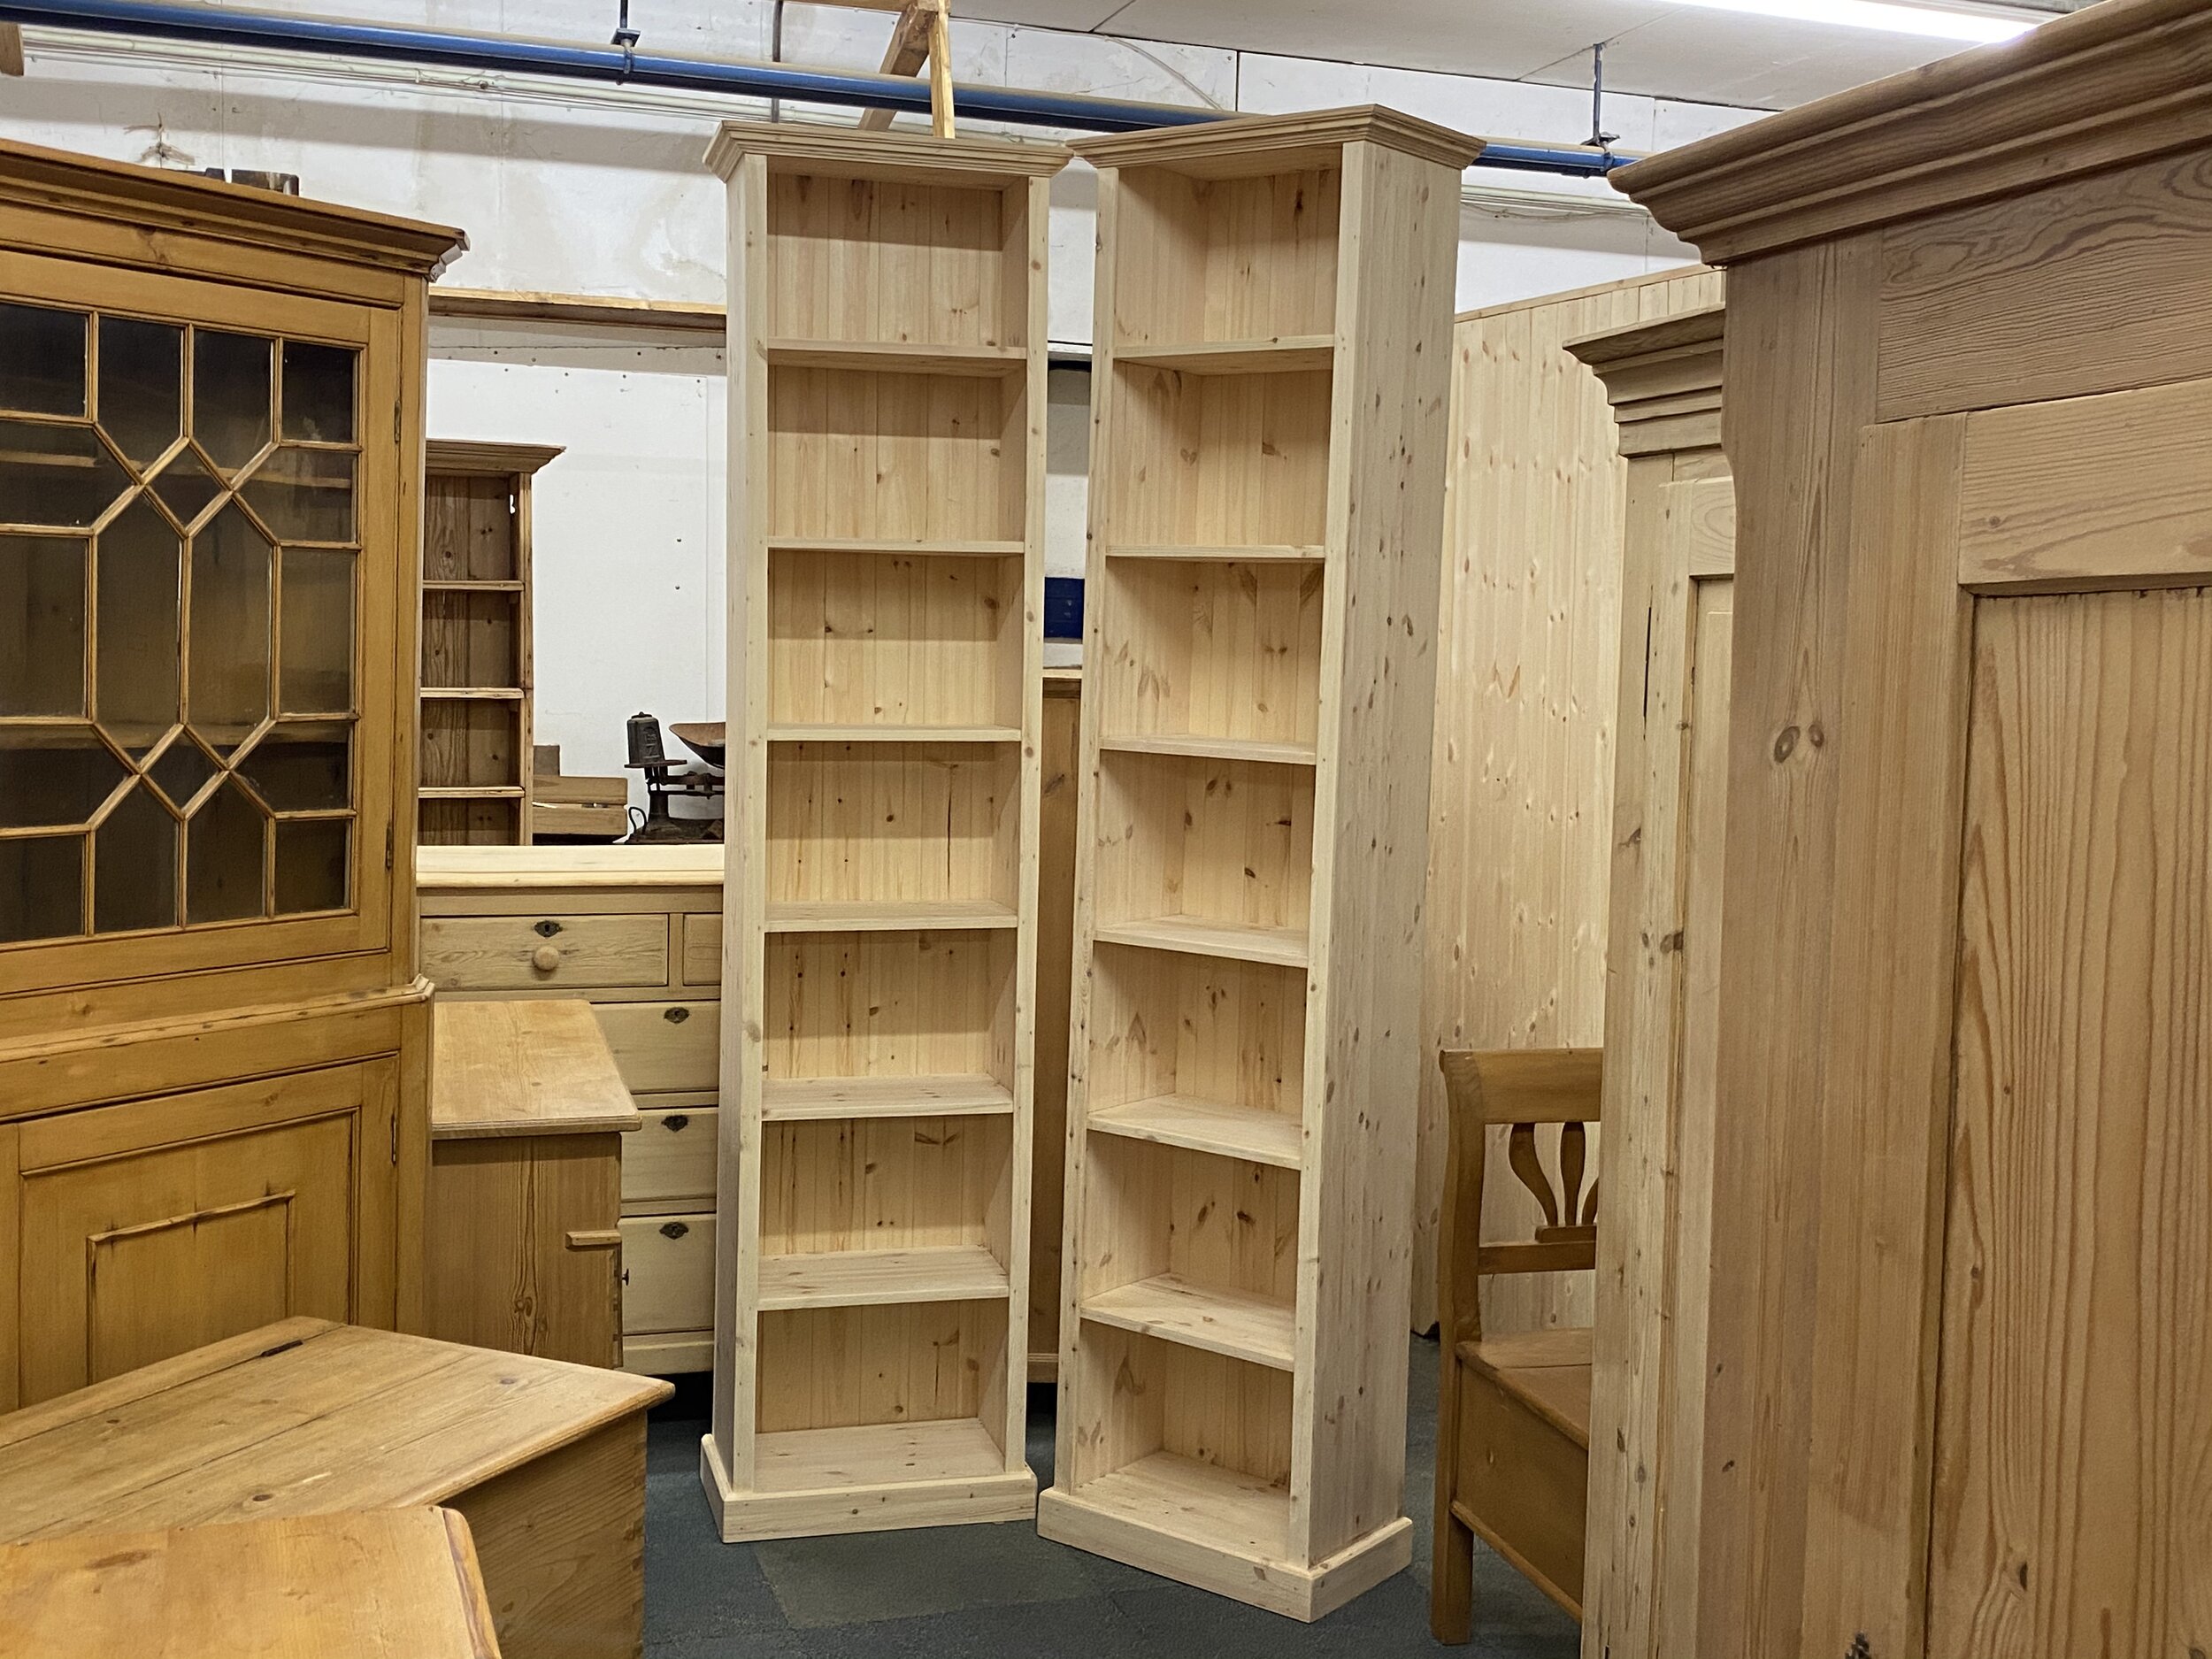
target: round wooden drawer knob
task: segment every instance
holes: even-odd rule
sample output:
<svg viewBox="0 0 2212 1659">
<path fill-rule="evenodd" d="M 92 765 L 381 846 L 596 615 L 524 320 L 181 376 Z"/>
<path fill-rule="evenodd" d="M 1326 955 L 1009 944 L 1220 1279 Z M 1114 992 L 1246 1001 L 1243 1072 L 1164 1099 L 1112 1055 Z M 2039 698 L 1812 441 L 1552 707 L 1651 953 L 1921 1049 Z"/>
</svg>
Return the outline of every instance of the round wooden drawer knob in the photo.
<svg viewBox="0 0 2212 1659">
<path fill-rule="evenodd" d="M 557 947 L 547 943 L 537 948 L 532 953 L 531 961 L 533 967 L 539 972 L 550 974 L 559 967 L 563 959 L 563 954 Z"/>
</svg>

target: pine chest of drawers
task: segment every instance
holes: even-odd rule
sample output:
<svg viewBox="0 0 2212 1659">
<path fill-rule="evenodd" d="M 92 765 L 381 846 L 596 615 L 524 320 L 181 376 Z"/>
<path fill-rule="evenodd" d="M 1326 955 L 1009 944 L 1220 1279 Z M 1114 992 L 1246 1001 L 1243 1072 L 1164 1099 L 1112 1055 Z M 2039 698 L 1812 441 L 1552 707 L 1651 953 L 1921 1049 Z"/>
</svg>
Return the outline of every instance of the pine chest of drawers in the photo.
<svg viewBox="0 0 2212 1659">
<path fill-rule="evenodd" d="M 567 996 L 588 1001 L 645 1121 L 622 1141 L 623 1353 L 626 1369 L 657 1375 L 711 1368 L 717 1123 L 719 1050 L 722 847 L 539 846 L 425 848 L 419 856 L 421 971 L 446 998 Z"/>
</svg>

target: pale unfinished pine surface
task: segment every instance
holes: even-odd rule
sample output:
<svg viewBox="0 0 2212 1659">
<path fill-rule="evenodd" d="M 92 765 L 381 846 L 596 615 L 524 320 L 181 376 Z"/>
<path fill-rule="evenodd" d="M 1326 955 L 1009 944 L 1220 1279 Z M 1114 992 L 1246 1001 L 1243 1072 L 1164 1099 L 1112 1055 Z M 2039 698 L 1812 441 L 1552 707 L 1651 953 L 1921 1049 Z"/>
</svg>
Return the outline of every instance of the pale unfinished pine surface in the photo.
<svg viewBox="0 0 2212 1659">
<path fill-rule="evenodd" d="M 421 1508 L 268 1520 L 155 1532 L 92 1533 L 0 1547 L 0 1629 L 7 1632 L 11 1650 L 47 1659 L 283 1659 L 314 1653 L 343 1654 L 354 1659 L 500 1659 L 467 1522 L 454 1509 Z"/>
<path fill-rule="evenodd" d="M 1303 1619 L 1317 1618 L 1403 1565 L 1404 1295 L 1409 1263 L 1422 876 L 1455 180 L 1475 142 L 1371 108 L 1078 143 L 1101 170 L 1097 349 L 1060 1366 L 1057 1480 L 1039 1508 L 1045 1535 Z"/>
<path fill-rule="evenodd" d="M 1059 148 L 733 123 L 709 157 L 731 187 L 730 815 L 724 961 L 733 1006 L 722 1025 L 714 1409 L 701 1472 L 724 1540 L 1024 1517 L 1034 1503 L 1025 1447 L 1040 808 L 1046 180 L 1067 158 Z"/>
<path fill-rule="evenodd" d="M 1726 437 L 1740 502 L 1717 1086 L 1697 1640 L 1702 1659 L 1848 1652 L 1943 1658 L 2212 1651 L 2212 1427 L 2203 1381 L 2211 1323 L 2203 1058 L 2211 1011 L 2206 590 L 2193 530 L 2212 478 L 2212 443 L 2175 411 L 2201 403 L 2212 373 L 2209 7 L 2200 0 L 2111 0 L 2022 38 L 1805 107 L 1628 169 L 1623 187 L 1730 271 Z"/>
<path fill-rule="evenodd" d="M 1586 1380 L 1587 1502 L 1579 1596 L 1585 1654 L 1591 1659 L 1658 1659 L 1695 1650 L 1696 1496 L 1701 1463 L 1706 1276 L 1711 1217 L 1712 1080 L 1732 618 L 1734 502 L 1721 442 L 1723 314 L 1709 309 L 1574 340 L 1568 349 L 1592 368 L 1612 408 L 1627 469 L 1621 578 L 1620 676 L 1613 795 L 1602 1134 L 1596 1162 L 1605 1206 L 1597 1235 L 1594 1326 Z"/>
<path fill-rule="evenodd" d="M 636 1655 L 641 1650 L 644 1412 L 671 1392 L 665 1382 L 312 1319 L 291 1319 L 202 1348 L 0 1419 L 0 1540 L 18 1540 L 447 1504 L 469 1520 L 502 1652 L 510 1659 L 576 1654 Z"/>
<path fill-rule="evenodd" d="M 1603 1041 L 1610 810 L 1621 605 L 1624 466 L 1603 391 L 1563 342 L 1718 303 L 1719 274 L 1689 270 L 1463 314 L 1455 326 L 1438 675 L 1428 849 L 1428 928 L 1422 1019 L 1423 1048 L 1597 1046 Z M 1437 1227 L 1446 1161 L 1443 1081 L 1432 1064 L 1422 1070 L 1411 1326 L 1424 1332 L 1436 1325 Z M 1502 1333 L 1591 1322 L 1587 1277 L 1534 1274 L 1489 1279 L 1481 1286 L 1486 1328 Z M 1525 1237 L 1540 1216 L 1501 1157 L 1492 1158 L 1484 1228 L 1491 1238 Z"/>
</svg>

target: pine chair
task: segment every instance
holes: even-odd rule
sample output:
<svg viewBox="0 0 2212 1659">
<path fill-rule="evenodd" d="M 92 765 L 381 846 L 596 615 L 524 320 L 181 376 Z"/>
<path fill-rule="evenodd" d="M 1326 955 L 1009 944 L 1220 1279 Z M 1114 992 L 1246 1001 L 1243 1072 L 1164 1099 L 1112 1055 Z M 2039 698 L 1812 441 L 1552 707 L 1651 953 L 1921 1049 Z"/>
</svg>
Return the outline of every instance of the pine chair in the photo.
<svg viewBox="0 0 2212 1659">
<path fill-rule="evenodd" d="M 1449 1103 L 1449 1161 L 1440 1247 L 1441 1361 L 1431 1628 L 1439 1641 L 1458 1644 L 1470 1640 L 1473 1539 L 1478 1537 L 1579 1620 L 1587 1480 L 1592 1333 L 1586 1326 L 1486 1339 L 1480 1327 L 1479 1281 L 1493 1274 L 1594 1270 L 1597 1190 L 1594 1175 L 1586 1193 L 1586 1125 L 1599 1117 L 1602 1050 L 1596 1048 L 1440 1051 Z M 1486 1245 L 1480 1241 L 1481 1202 L 1490 1128 L 1507 1125 L 1509 1166 L 1542 1210 L 1543 1221 L 1530 1240 Z M 1538 1128 L 1557 1125 L 1556 1187 L 1539 1155 Z"/>
</svg>

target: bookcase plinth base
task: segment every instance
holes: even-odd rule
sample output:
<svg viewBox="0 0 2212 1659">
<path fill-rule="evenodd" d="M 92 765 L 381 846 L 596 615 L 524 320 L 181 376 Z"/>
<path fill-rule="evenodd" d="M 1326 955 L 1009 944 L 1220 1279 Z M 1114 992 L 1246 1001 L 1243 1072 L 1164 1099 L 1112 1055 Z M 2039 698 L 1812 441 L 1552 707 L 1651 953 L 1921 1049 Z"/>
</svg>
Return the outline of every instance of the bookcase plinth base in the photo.
<svg viewBox="0 0 2212 1659">
<path fill-rule="evenodd" d="M 1220 1541 L 1181 1536 L 1056 1487 L 1040 1494 L 1036 1510 L 1041 1536 L 1302 1621 L 1313 1623 L 1409 1565 L 1412 1522 L 1401 1516 L 1370 1532 L 1343 1550 L 1310 1567 L 1271 1558 Z"/>
<path fill-rule="evenodd" d="M 720 1538 L 726 1543 L 907 1528 L 1028 1520 L 1036 1511 L 1036 1476 L 1025 1466 L 1011 1471 L 874 1480 L 785 1491 L 734 1490 L 730 1485 L 712 1434 L 701 1438 L 701 1479 Z"/>
</svg>

